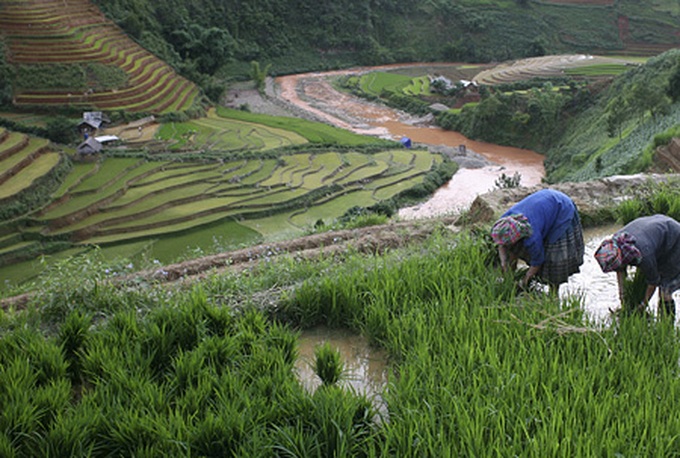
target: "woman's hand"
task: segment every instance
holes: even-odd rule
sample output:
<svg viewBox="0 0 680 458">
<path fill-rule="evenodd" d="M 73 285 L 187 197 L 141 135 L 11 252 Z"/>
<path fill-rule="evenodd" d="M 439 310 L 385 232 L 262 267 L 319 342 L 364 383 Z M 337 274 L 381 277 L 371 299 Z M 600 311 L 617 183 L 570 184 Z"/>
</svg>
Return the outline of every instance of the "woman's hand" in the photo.
<svg viewBox="0 0 680 458">
<path fill-rule="evenodd" d="M 508 255 L 508 251 L 506 247 L 502 245 L 499 245 L 498 248 L 499 256 L 501 264 L 501 268 L 503 272 L 507 272 L 509 263 Z"/>
</svg>

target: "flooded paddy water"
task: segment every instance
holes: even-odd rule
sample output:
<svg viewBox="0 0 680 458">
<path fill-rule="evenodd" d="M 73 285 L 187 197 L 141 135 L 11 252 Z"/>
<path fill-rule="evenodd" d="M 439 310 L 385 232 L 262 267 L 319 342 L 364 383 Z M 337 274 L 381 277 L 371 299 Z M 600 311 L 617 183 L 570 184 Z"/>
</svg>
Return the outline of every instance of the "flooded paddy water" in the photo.
<svg viewBox="0 0 680 458">
<path fill-rule="evenodd" d="M 315 356 L 314 352 L 316 347 L 328 343 L 340 354 L 344 367 L 344 371 L 340 381 L 341 386 L 352 389 L 356 392 L 364 395 L 371 400 L 378 411 L 384 412 L 385 408 L 381 394 L 387 385 L 388 377 L 387 353 L 370 345 L 367 339 L 349 330 L 343 329 L 332 329 L 321 326 L 303 331 L 299 339 L 299 355 L 295 365 L 300 381 L 307 390 L 312 392 L 321 386 L 321 380 L 314 371 Z"/>
</svg>

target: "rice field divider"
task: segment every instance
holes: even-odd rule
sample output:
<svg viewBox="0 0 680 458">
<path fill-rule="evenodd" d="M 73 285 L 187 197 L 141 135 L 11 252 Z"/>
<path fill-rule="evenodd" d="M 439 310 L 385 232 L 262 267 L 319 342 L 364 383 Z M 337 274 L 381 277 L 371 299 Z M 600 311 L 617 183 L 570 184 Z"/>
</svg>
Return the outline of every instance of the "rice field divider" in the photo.
<svg viewBox="0 0 680 458">
<path fill-rule="evenodd" d="M 130 172 L 143 166 L 146 171 L 146 161 L 138 158 L 117 158 L 112 160 L 104 160 L 102 166 L 97 169 L 97 173 L 82 181 L 77 187 L 73 189 L 72 194 L 76 195 L 87 194 L 97 192 L 101 189 L 109 186 Z"/>
<path fill-rule="evenodd" d="M 238 212 L 231 211 L 220 213 L 212 213 L 202 216 L 175 222 L 168 224 L 141 229 L 137 231 L 119 231 L 109 234 L 99 234 L 93 235 L 87 239 L 77 242 L 85 246 L 93 244 L 104 247 L 116 245 L 125 245 L 132 243 L 148 241 L 158 237 L 164 237 L 195 230 L 197 228 L 210 226 L 225 221 L 235 221 L 240 219 Z"/>
<path fill-rule="evenodd" d="M 125 193 L 127 182 L 137 174 L 143 174 L 148 171 L 141 162 L 139 167 L 132 167 L 129 171 L 130 175 L 122 174 L 118 174 L 95 192 L 82 192 L 73 195 L 71 199 L 65 200 L 61 205 L 52 208 L 45 212 L 40 213 L 39 217 L 44 222 L 49 225 L 51 229 L 58 229 L 81 217 L 92 213 L 111 202 Z"/>
<path fill-rule="evenodd" d="M 136 233 L 154 230 L 158 233 L 170 233 L 173 227 L 183 223 L 189 223 L 184 227 L 196 227 L 195 220 L 207 217 L 215 217 L 211 220 L 223 219 L 225 217 L 248 217 L 248 213 L 271 212 L 271 200 L 259 204 L 253 203 L 254 198 L 243 200 L 252 201 L 248 204 L 225 204 L 223 199 L 204 199 L 196 202 L 175 207 L 172 215 L 161 213 L 135 220 L 133 224 L 120 224 L 105 228 L 98 228 L 92 233 L 88 233 L 88 237 L 100 237 L 125 234 L 127 238 L 135 239 Z M 283 202 L 290 202 L 287 195 Z M 272 191 L 272 195 L 277 193 Z"/>
<path fill-rule="evenodd" d="M 16 132 L 11 132 L 3 136 L 3 140 L 0 144 L 0 165 L 7 158 L 22 150 L 29 142 L 29 138 L 27 135 Z"/>
<path fill-rule="evenodd" d="M 5 199 L 31 187 L 35 181 L 44 176 L 56 167 L 64 158 L 60 153 L 54 152 L 45 152 L 34 159 L 16 175 L 5 181 L 2 185 L 2 190 L 0 193 L 0 199 Z"/>
<path fill-rule="evenodd" d="M 287 188 L 272 189 L 270 190 L 263 189 L 259 192 L 244 194 L 230 198 L 220 197 L 214 194 L 197 194 L 190 198 L 194 200 L 191 206 L 181 202 L 173 206 L 173 211 L 165 216 L 160 214 L 160 219 L 166 218 L 172 221 L 178 214 L 182 219 L 184 214 L 191 214 L 192 208 L 199 212 L 217 212 L 234 210 L 235 209 L 246 210 L 251 207 L 271 207 L 275 202 L 271 197 L 281 194 L 288 194 L 288 198 L 295 191 Z M 134 222 L 145 224 L 145 220 L 152 220 L 153 225 L 157 223 L 159 217 L 152 216 L 161 213 L 156 211 L 135 215 Z M 120 224 L 111 225 L 117 228 Z M 286 197 L 280 199 L 285 201 Z M 259 201 L 261 203 L 253 203 Z"/>
<path fill-rule="evenodd" d="M 73 222 L 97 213 L 104 212 L 112 213 L 118 211 L 125 211 L 134 206 L 135 201 L 144 203 L 145 199 L 161 196 L 163 192 L 167 193 L 177 190 L 185 190 L 193 185 L 201 185 L 204 190 L 211 185 L 205 182 L 204 177 L 199 176 L 190 181 L 186 179 L 178 180 L 174 184 L 156 188 L 157 192 L 152 192 L 148 189 L 144 189 L 139 193 L 137 188 L 130 191 L 130 197 L 126 198 L 128 191 L 126 184 L 127 177 L 121 179 L 118 186 L 110 186 L 107 192 L 100 192 L 93 198 L 86 196 L 81 199 L 75 198 L 62 209 L 62 213 L 57 215 L 49 213 L 43 216 L 52 230 L 69 227 Z M 76 217 L 79 213 L 81 217 Z"/>
<path fill-rule="evenodd" d="M 172 190 L 184 186 L 209 181 L 213 179 L 219 180 L 224 177 L 213 165 L 201 163 L 199 166 L 193 168 L 191 164 L 187 164 L 188 170 L 179 169 L 175 170 L 171 170 L 161 166 L 145 176 L 141 180 L 130 183 L 128 193 L 132 196 L 137 196 L 156 193 L 165 190 Z M 121 199 L 125 202 L 128 199 L 125 197 Z"/>
<path fill-rule="evenodd" d="M 204 179 L 214 176 L 220 172 L 215 170 L 214 164 L 204 162 L 175 164 L 171 162 L 159 161 L 146 162 L 145 172 L 130 179 L 128 184 L 130 189 L 144 188 L 155 189 L 164 187 L 164 183 L 168 183 L 171 187 L 178 183 L 183 183 L 187 177 L 193 177 L 197 180 Z M 143 189 L 138 191 L 132 191 L 143 193 Z"/>
<path fill-rule="evenodd" d="M 120 211 L 118 216 L 114 216 L 108 213 L 104 213 L 97 215 L 90 219 L 82 220 L 78 223 L 69 227 L 67 232 L 73 241 L 81 241 L 91 237 L 95 234 L 107 233 L 107 228 L 115 228 L 123 226 L 130 227 L 130 232 L 134 231 L 133 227 L 159 227 L 157 226 L 145 226 L 139 222 L 152 219 L 155 215 L 159 215 L 167 210 L 180 208 L 187 205 L 198 204 L 210 199 L 210 195 L 209 196 L 202 192 L 193 194 L 182 194 L 173 199 L 164 200 L 158 195 L 156 200 L 148 199 L 144 201 L 147 206 L 137 206 L 133 208 L 124 209 Z M 174 216 L 169 220 L 174 221 Z"/>
<path fill-rule="evenodd" d="M 371 190 L 373 195 L 377 201 L 389 199 L 399 192 L 410 188 L 422 182 L 422 177 L 427 174 L 428 170 L 424 171 L 414 170 L 413 173 L 400 175 L 391 180 L 388 180 L 382 183 L 375 183 L 375 186 L 367 186 L 366 189 Z"/>
<path fill-rule="evenodd" d="M 96 173 L 102 164 L 102 161 L 96 161 L 92 162 L 83 162 L 75 163 L 72 168 L 71 171 L 53 195 L 53 201 L 50 205 L 56 201 L 70 197 L 70 191 L 79 185 L 84 180 Z"/>
<path fill-rule="evenodd" d="M 146 111 L 160 113 L 178 111 L 184 111 L 188 109 L 192 106 L 195 97 L 199 95 L 199 91 L 192 82 L 186 79 L 182 79 L 175 82 L 174 86 L 172 91 L 168 91 L 164 97 L 153 104 L 145 108 Z M 191 94 L 195 95 L 192 99 L 188 99 Z"/>
<path fill-rule="evenodd" d="M 340 176 L 333 180 L 333 184 L 340 185 L 348 185 L 356 183 L 360 183 L 371 178 L 379 177 L 384 173 L 389 170 L 389 165 L 383 162 L 367 161 L 365 163 L 359 164 Z"/>
<path fill-rule="evenodd" d="M 177 206 L 202 200 L 216 196 L 208 191 L 209 185 L 198 183 L 192 186 L 187 186 L 169 192 L 145 196 L 126 205 L 119 205 L 114 208 L 104 207 L 98 212 L 83 218 L 63 228 L 59 231 L 52 231 L 50 235 L 72 234 L 75 239 L 81 240 L 87 232 L 94 232 L 99 228 L 124 224 L 130 221 L 147 217 Z"/>
<path fill-rule="evenodd" d="M 201 189 L 201 193 L 212 194 L 211 190 L 216 187 L 214 183 L 200 177 L 195 177 L 191 180 L 179 180 L 175 182 L 162 183 L 162 185 L 139 188 L 129 188 L 126 193 L 108 205 L 100 209 L 101 212 L 112 213 L 134 207 L 140 206 L 146 206 L 149 201 L 152 200 L 165 197 L 169 199 L 174 195 L 190 194 L 192 189 Z"/>
<path fill-rule="evenodd" d="M 0 185 L 15 175 L 20 174 L 22 170 L 29 165 L 34 160 L 41 155 L 49 151 L 49 141 L 44 139 L 30 138 L 27 144 L 20 150 L 0 161 Z"/>
</svg>

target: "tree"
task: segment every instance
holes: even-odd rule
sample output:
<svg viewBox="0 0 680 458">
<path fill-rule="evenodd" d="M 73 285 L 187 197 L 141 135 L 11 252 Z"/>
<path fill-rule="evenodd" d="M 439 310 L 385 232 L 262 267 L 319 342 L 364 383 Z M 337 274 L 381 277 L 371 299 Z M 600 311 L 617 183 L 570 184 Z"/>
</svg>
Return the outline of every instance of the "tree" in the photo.
<svg viewBox="0 0 680 458">
<path fill-rule="evenodd" d="M 251 61 L 251 70 L 250 74 L 251 78 L 255 83 L 258 90 L 262 92 L 265 88 L 265 83 L 266 77 L 270 69 L 271 64 L 266 65 L 264 69 L 261 69 L 259 62 L 255 61 Z"/>
<path fill-rule="evenodd" d="M 234 54 L 235 42 L 227 30 L 221 29 L 216 27 L 204 28 L 197 24 L 192 24 L 187 27 L 172 33 L 172 44 L 179 52 L 184 59 L 190 59 L 195 61 L 197 69 L 200 73 L 210 74 L 214 73 L 223 63 L 232 58 Z"/>
<path fill-rule="evenodd" d="M 669 78 L 667 94 L 671 98 L 673 102 L 680 100 L 680 61 L 675 66 Z"/>
<path fill-rule="evenodd" d="M 610 101 L 607 107 L 607 115 L 606 119 L 608 136 L 612 137 L 617 136 L 621 140 L 622 128 L 623 124 L 628 118 L 630 111 L 627 100 L 622 97 L 617 97 Z"/>
<path fill-rule="evenodd" d="M 0 105 L 8 104 L 12 101 L 13 91 L 12 82 L 14 79 L 14 74 L 13 67 L 6 62 L 5 57 L 5 48 L 4 41 L 0 39 Z"/>
<path fill-rule="evenodd" d="M 58 116 L 47 122 L 46 127 L 47 135 L 50 140 L 56 143 L 65 144 L 69 144 L 73 142 L 77 139 L 77 122 L 63 116 Z"/>
<path fill-rule="evenodd" d="M 654 117 L 667 111 L 670 106 L 670 100 L 665 91 L 661 86 L 653 81 L 648 80 L 639 82 L 633 86 L 633 90 L 630 94 L 630 106 L 635 108 L 638 114 L 642 117 L 648 112 Z"/>
</svg>

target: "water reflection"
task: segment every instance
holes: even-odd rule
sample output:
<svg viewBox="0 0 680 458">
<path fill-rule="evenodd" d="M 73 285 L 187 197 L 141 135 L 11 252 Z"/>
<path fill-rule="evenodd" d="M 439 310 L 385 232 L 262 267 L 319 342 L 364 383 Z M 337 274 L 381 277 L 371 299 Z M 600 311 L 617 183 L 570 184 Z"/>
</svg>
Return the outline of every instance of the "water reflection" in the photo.
<svg viewBox="0 0 680 458">
<path fill-rule="evenodd" d="M 560 294 L 563 298 L 569 295 L 578 295 L 582 297 L 582 304 L 588 316 L 597 322 L 607 322 L 610 318 L 610 309 L 616 309 L 620 307 L 618 296 L 618 287 L 615 273 L 603 273 L 594 257 L 594 253 L 604 238 L 611 236 L 615 232 L 623 227 L 619 225 L 608 225 L 584 230 L 585 252 L 584 264 L 581 268 L 581 272 L 572 276 L 567 284 L 560 289 Z M 649 310 L 656 315 L 658 296 L 658 292 L 651 297 Z M 680 293 L 676 293 L 674 297 L 677 305 Z M 632 269 L 629 269 L 629 274 L 632 274 Z"/>
<path fill-rule="evenodd" d="M 561 287 L 560 294 L 563 298 L 569 295 L 577 295 L 582 297 L 582 304 L 589 317 L 598 322 L 606 321 L 610 315 L 609 309 L 619 308 L 618 289 L 615 273 L 604 274 L 594 257 L 594 253 L 599 246 L 602 240 L 619 230 L 621 226 L 609 225 L 584 230 L 585 253 L 584 262 L 579 273 L 571 276 L 567 284 Z"/>
<path fill-rule="evenodd" d="M 317 327 L 303 331 L 299 339 L 299 356 L 296 362 L 296 368 L 300 381 L 308 391 L 312 392 L 321 385 L 321 380 L 315 373 L 313 368 L 315 360 L 314 353 L 315 348 L 327 342 L 340 353 L 345 371 L 340 384 L 345 387 L 349 387 L 373 400 L 375 407 L 380 411 L 385 411 L 381 394 L 386 386 L 388 377 L 387 356 L 385 351 L 370 346 L 368 341 L 363 337 L 346 329 L 330 329 L 326 327 Z"/>
</svg>

